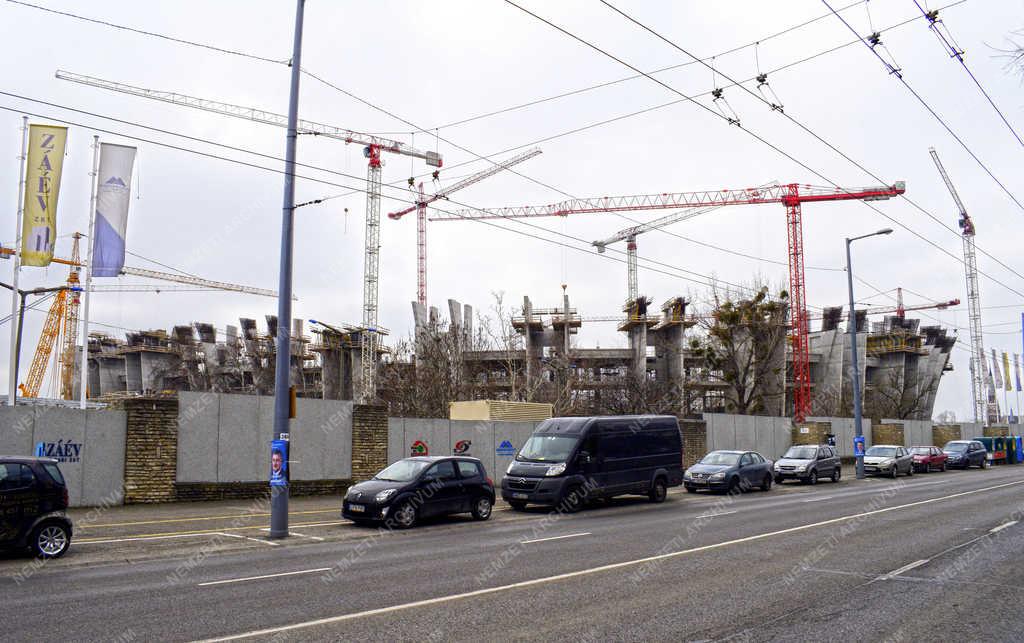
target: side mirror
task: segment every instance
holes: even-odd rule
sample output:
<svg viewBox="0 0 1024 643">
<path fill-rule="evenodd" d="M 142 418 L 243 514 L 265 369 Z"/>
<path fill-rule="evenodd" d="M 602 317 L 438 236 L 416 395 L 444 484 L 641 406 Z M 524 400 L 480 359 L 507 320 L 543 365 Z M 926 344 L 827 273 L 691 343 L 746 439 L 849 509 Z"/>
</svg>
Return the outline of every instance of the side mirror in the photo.
<svg viewBox="0 0 1024 643">
<path fill-rule="evenodd" d="M 589 452 L 585 451 L 580 451 L 577 457 L 579 463 L 584 464 L 588 464 L 592 461 L 592 457 Z"/>
</svg>

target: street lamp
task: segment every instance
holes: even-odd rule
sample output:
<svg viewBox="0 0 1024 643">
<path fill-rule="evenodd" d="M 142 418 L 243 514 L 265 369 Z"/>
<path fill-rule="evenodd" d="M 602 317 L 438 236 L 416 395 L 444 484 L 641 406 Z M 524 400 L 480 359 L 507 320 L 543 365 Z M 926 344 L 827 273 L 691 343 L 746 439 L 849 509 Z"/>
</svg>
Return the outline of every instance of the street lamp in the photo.
<svg viewBox="0 0 1024 643">
<path fill-rule="evenodd" d="M 24 315 L 26 308 L 26 299 L 28 295 L 38 295 L 65 290 L 76 292 L 83 290 L 78 286 L 65 286 L 46 288 L 37 288 L 29 290 L 16 289 L 16 291 L 20 298 L 20 305 L 18 311 L 18 323 L 15 349 L 14 372 L 10 375 L 17 381 L 20 365 L 20 355 L 22 340 L 22 336 Z M 17 387 L 11 387 L 15 392 L 14 398 L 8 402 L 12 406 L 16 405 L 17 395 Z M 14 287 L 6 283 L 0 282 L 0 287 L 10 290 L 15 291 Z"/>
<path fill-rule="evenodd" d="M 859 376 L 857 340 L 857 327 L 854 304 L 853 281 L 851 263 L 851 252 L 850 247 L 853 241 L 875 236 L 892 234 L 893 230 L 888 227 L 875 232 L 851 238 L 846 238 L 846 250 L 849 302 L 848 333 L 850 337 L 853 398 L 855 433 L 855 442 L 854 449 L 856 461 L 856 478 L 861 479 L 865 478 L 863 456 L 864 439 L 862 425 L 861 394 Z"/>
</svg>

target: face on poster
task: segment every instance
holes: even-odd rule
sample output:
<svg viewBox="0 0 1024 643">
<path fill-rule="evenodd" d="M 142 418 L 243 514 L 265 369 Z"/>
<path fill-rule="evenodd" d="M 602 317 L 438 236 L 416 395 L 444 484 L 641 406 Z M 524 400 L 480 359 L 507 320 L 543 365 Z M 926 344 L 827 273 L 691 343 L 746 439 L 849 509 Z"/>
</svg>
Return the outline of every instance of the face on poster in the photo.
<svg viewBox="0 0 1024 643">
<path fill-rule="evenodd" d="M 288 441 L 284 440 L 272 440 L 271 445 L 270 470 L 270 482 L 271 486 L 286 486 L 288 482 Z"/>
</svg>

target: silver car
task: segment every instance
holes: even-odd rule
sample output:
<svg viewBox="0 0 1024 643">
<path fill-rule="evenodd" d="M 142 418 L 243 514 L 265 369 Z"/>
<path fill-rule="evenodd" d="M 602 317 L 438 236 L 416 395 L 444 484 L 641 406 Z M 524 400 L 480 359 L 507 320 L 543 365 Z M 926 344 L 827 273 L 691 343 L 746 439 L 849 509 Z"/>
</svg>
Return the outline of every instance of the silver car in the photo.
<svg viewBox="0 0 1024 643">
<path fill-rule="evenodd" d="M 913 456 L 906 447 L 895 445 L 874 445 L 865 451 L 864 462 L 864 474 L 887 475 L 895 479 L 899 473 L 904 473 L 909 476 L 913 476 Z"/>
</svg>

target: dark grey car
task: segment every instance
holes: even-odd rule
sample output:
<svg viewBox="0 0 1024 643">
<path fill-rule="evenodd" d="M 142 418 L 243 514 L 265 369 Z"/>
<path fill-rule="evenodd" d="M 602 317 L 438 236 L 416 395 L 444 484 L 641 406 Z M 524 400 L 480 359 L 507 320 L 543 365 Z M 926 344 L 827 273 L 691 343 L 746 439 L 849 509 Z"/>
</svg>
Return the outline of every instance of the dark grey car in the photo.
<svg viewBox="0 0 1024 643">
<path fill-rule="evenodd" d="M 943 448 L 943 452 L 948 456 L 947 465 L 952 468 L 962 468 L 966 469 L 973 465 L 984 469 L 989 467 L 988 453 L 985 445 L 976 440 L 957 440 L 948 442 Z"/>
<path fill-rule="evenodd" d="M 684 486 L 688 492 L 694 493 L 700 489 L 706 489 L 736 493 L 758 487 L 764 491 L 770 490 L 773 481 L 772 472 L 772 462 L 756 452 L 749 451 L 721 450 L 708 453 L 699 462 L 688 469 L 684 475 Z"/>
<path fill-rule="evenodd" d="M 795 445 L 790 447 L 781 459 L 775 462 L 774 469 L 774 480 L 778 485 L 787 479 L 797 479 L 802 482 L 814 485 L 819 479 L 826 478 L 830 479 L 834 482 L 838 482 L 841 477 L 841 466 L 840 459 L 832 446 L 825 445 Z"/>
</svg>

